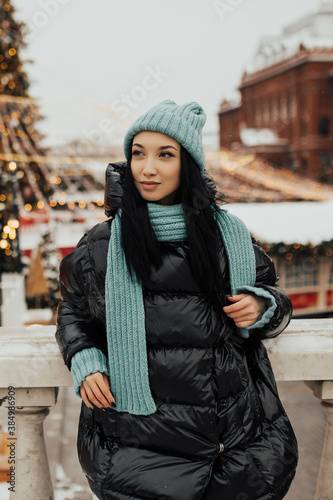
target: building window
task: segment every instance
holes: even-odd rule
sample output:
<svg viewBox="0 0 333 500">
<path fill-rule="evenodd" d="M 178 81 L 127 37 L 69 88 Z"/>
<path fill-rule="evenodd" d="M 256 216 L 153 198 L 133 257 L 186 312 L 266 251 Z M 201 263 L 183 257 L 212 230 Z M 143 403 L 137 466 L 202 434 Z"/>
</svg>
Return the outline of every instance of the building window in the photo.
<svg viewBox="0 0 333 500">
<path fill-rule="evenodd" d="M 305 137 L 308 133 L 308 122 L 309 120 L 307 106 L 307 100 L 305 96 L 301 96 L 300 99 L 301 119 L 301 136 Z"/>
<path fill-rule="evenodd" d="M 246 124 L 250 127 L 254 127 L 255 117 L 255 107 L 253 101 L 250 101 L 247 106 L 247 117 L 248 123 Z"/>
<path fill-rule="evenodd" d="M 289 99 L 289 110 L 290 118 L 291 120 L 295 119 L 296 115 L 296 99 L 294 95 L 291 95 Z"/>
<path fill-rule="evenodd" d="M 301 175 L 308 176 L 309 172 L 308 173 L 309 168 L 309 164 L 307 158 L 302 157 L 301 160 Z"/>
<path fill-rule="evenodd" d="M 303 119 L 301 122 L 301 134 L 304 138 L 307 134 L 307 122 Z"/>
<path fill-rule="evenodd" d="M 278 121 L 279 115 L 278 103 L 276 99 L 273 99 L 271 103 L 271 120 L 274 124 L 275 123 Z"/>
<path fill-rule="evenodd" d="M 281 120 L 286 124 L 288 121 L 288 103 L 286 98 L 281 98 L 280 105 L 280 110 Z"/>
<path fill-rule="evenodd" d="M 255 127 L 260 127 L 261 125 L 262 118 L 261 113 L 261 109 L 260 105 L 257 105 L 255 109 Z"/>
<path fill-rule="evenodd" d="M 330 269 L 329 284 L 332 285 L 333 285 L 333 266 L 332 264 Z"/>
<path fill-rule="evenodd" d="M 329 117 L 327 116 L 320 116 L 319 119 L 319 134 L 323 136 L 325 136 L 329 134 L 330 126 Z"/>
<path fill-rule="evenodd" d="M 302 261 L 290 263 L 289 265 L 286 265 L 286 288 L 296 288 L 303 287 L 314 286 L 318 285 L 318 275 L 319 267 L 317 261 L 310 261 L 310 259 L 306 259 Z"/>
<path fill-rule="evenodd" d="M 319 93 L 319 108 L 322 110 L 324 110 L 328 108 L 329 104 L 329 96 L 327 91 L 325 90 L 321 90 Z"/>
<path fill-rule="evenodd" d="M 319 159 L 320 159 L 319 166 L 318 180 L 321 182 L 326 182 L 324 183 L 330 182 L 331 166 L 331 161 L 330 154 L 327 152 L 320 152 Z"/>
<path fill-rule="evenodd" d="M 268 125 L 269 123 L 269 104 L 267 101 L 263 106 L 263 125 Z"/>
</svg>

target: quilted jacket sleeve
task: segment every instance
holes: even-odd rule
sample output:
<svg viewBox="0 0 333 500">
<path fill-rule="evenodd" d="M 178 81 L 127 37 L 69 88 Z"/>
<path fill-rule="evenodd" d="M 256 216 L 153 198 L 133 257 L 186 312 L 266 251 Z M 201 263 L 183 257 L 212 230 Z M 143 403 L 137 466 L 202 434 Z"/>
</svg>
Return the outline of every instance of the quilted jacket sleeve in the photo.
<svg viewBox="0 0 333 500">
<path fill-rule="evenodd" d="M 61 261 L 59 281 L 61 301 L 58 307 L 57 318 L 56 340 L 65 363 L 67 367 L 71 370 L 71 364 L 73 356 L 84 349 L 89 349 L 94 348 L 102 351 L 104 357 L 107 353 L 101 342 L 98 326 L 92 313 L 91 313 L 87 299 L 87 293 L 89 293 L 90 285 L 89 279 L 90 273 L 89 248 L 88 247 L 89 234 L 85 234 L 78 244 L 76 248 Z"/>
<path fill-rule="evenodd" d="M 249 327 L 250 335 L 260 339 L 276 337 L 286 328 L 290 321 L 293 310 L 291 301 L 285 292 L 277 286 L 278 277 L 276 273 L 274 262 L 258 244 L 253 240 L 256 262 L 256 282 L 254 287 L 242 287 L 243 291 L 253 293 L 258 296 L 261 296 L 267 299 L 267 309 L 263 316 L 254 324 Z"/>
</svg>

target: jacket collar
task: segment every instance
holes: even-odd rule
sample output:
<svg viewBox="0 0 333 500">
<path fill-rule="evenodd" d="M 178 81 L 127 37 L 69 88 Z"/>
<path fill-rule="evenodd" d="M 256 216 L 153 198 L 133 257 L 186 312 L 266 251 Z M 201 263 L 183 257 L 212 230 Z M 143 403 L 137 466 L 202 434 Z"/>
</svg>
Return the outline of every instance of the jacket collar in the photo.
<svg viewBox="0 0 333 500">
<path fill-rule="evenodd" d="M 124 188 L 124 181 L 125 169 L 127 166 L 127 161 L 117 162 L 109 163 L 106 169 L 105 179 L 106 181 L 105 185 L 104 208 L 106 216 L 110 217 L 115 215 L 117 209 L 121 207 Z M 209 199 L 211 202 L 215 198 L 217 190 L 214 181 L 206 169 L 201 172 L 201 174 L 204 179 Z"/>
</svg>

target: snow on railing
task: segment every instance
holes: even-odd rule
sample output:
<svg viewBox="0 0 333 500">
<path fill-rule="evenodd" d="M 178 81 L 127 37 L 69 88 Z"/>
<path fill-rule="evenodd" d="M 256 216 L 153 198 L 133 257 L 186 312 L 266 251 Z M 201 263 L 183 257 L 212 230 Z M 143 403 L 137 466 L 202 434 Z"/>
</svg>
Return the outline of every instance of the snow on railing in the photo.
<svg viewBox="0 0 333 500">
<path fill-rule="evenodd" d="M 43 433 L 43 421 L 49 412 L 49 408 L 57 403 L 58 387 L 69 387 L 73 385 L 72 378 L 64 363 L 55 340 L 55 326 L 32 325 L 24 328 L 0 328 L 0 406 L 8 407 L 8 420 L 12 427 L 7 429 L 11 437 L 11 446 L 8 450 L 15 464 L 10 477 L 13 489 L 9 500 L 54 500 L 53 490 Z M 321 401 L 321 405 L 327 416 L 327 427 L 318 480 L 315 500 L 327 500 L 333 498 L 333 358 L 333 319 L 313 319 L 309 320 L 292 320 L 286 331 L 276 338 L 263 341 L 268 352 L 277 381 L 304 381 Z"/>
</svg>

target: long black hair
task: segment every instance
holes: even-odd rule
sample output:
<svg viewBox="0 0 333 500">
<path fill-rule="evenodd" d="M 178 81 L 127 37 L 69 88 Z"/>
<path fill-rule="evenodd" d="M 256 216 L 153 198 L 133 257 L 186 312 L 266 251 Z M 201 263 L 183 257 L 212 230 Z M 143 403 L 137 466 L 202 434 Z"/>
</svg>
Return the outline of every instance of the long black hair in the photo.
<svg viewBox="0 0 333 500">
<path fill-rule="evenodd" d="M 220 194 L 212 199 L 198 166 L 188 151 L 181 146 L 181 160 L 180 183 L 173 203 L 182 203 L 186 225 L 189 250 L 189 260 L 193 276 L 196 281 L 212 302 L 217 312 L 222 312 L 222 306 L 226 305 L 225 298 L 225 293 L 218 256 L 218 229 L 214 216 L 214 211 L 219 210 L 215 200 L 223 201 Z M 124 179 L 124 192 L 122 200 L 121 235 L 123 248 L 128 268 L 131 275 L 133 269 L 138 278 L 144 283 L 149 283 L 152 264 L 157 270 L 160 266 L 162 261 L 162 252 L 161 243 L 157 239 L 149 218 L 146 199 L 144 200 L 135 186 L 131 169 L 132 143 L 129 150 L 128 162 Z"/>
</svg>

